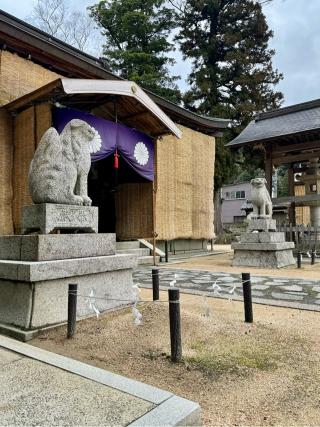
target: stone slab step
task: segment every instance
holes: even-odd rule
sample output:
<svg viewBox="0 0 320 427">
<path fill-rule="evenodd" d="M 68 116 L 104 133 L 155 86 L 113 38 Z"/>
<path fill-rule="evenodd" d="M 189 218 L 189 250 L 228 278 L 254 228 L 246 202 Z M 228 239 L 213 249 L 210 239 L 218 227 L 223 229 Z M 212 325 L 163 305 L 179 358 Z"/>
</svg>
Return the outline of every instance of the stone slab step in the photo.
<svg viewBox="0 0 320 427">
<path fill-rule="evenodd" d="M 133 254 L 139 257 L 148 256 L 150 255 L 150 250 L 146 248 L 133 248 L 129 249 L 117 249 L 116 253 L 119 254 Z"/>
<path fill-rule="evenodd" d="M 148 255 L 150 256 L 146 256 L 140 257 L 138 259 L 138 264 L 141 265 L 153 265 L 153 256 Z M 160 257 L 158 256 L 156 256 L 156 263 L 158 264 L 160 261 Z"/>
<path fill-rule="evenodd" d="M 116 248 L 117 250 L 128 249 L 139 249 L 140 247 L 140 242 L 137 240 L 133 241 L 126 241 L 116 242 Z"/>
</svg>

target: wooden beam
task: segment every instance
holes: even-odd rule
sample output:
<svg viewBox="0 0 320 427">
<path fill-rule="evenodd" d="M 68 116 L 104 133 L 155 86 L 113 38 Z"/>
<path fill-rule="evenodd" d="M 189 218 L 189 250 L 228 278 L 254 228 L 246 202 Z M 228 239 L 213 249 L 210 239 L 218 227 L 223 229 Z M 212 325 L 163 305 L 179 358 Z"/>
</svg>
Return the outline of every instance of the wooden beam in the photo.
<svg viewBox="0 0 320 427">
<path fill-rule="evenodd" d="M 286 145 L 274 144 L 273 153 L 276 158 L 277 154 L 281 154 L 290 152 L 291 151 L 303 151 L 307 149 L 320 149 L 320 141 L 316 139 L 316 141 L 301 142 L 294 144 Z"/>
<path fill-rule="evenodd" d="M 278 166 L 282 164 L 286 164 L 296 162 L 304 161 L 312 159 L 316 157 L 320 157 L 320 150 L 318 150 L 308 153 L 303 153 L 296 155 L 286 155 L 282 157 L 273 158 L 272 160 L 274 165 Z"/>
<path fill-rule="evenodd" d="M 311 194 L 313 195 L 296 196 L 292 196 L 276 198 L 273 198 L 272 201 L 273 204 L 286 204 L 295 203 L 297 207 L 298 206 L 308 206 L 310 202 L 320 202 L 320 194 Z"/>
</svg>

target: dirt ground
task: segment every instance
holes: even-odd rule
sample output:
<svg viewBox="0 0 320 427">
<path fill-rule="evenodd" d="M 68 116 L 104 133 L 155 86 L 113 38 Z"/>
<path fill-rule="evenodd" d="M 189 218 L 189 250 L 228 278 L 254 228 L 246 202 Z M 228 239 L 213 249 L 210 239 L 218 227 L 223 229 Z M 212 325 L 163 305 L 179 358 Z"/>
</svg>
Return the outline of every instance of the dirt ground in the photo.
<svg viewBox="0 0 320 427">
<path fill-rule="evenodd" d="M 166 265 L 167 264 L 160 264 L 161 267 L 167 268 L 171 268 L 203 270 L 215 272 L 221 272 L 238 274 L 242 272 L 251 272 L 252 275 L 265 276 L 272 276 L 285 277 L 300 278 L 314 280 L 320 280 L 320 262 L 318 259 L 315 265 L 310 265 L 310 258 L 304 258 L 302 268 L 298 270 L 295 265 L 283 268 L 275 269 L 269 269 L 253 267 L 232 267 L 233 250 L 220 254 L 202 257 L 191 258 L 184 262 Z M 219 245 L 220 249 L 224 245 Z"/>
<path fill-rule="evenodd" d="M 243 303 L 211 298 L 207 299 L 211 312 L 209 318 L 204 315 L 206 311 L 203 297 L 183 294 L 181 306 L 183 352 L 184 362 L 173 365 L 169 357 L 170 352 L 167 302 L 139 304 L 143 317 L 143 325 L 134 327 L 131 312 L 128 308 L 78 322 L 76 336 L 71 340 L 66 339 L 66 327 L 61 327 L 43 333 L 30 344 L 151 384 L 200 403 L 202 410 L 203 425 L 257 426 L 267 426 L 282 425 L 286 426 L 319 425 L 320 419 L 320 313 L 258 305 L 254 305 L 254 324 L 243 323 Z M 141 299 L 151 299 L 151 291 L 144 289 L 141 293 Z M 167 294 L 162 291 L 161 300 L 167 300 Z"/>
</svg>

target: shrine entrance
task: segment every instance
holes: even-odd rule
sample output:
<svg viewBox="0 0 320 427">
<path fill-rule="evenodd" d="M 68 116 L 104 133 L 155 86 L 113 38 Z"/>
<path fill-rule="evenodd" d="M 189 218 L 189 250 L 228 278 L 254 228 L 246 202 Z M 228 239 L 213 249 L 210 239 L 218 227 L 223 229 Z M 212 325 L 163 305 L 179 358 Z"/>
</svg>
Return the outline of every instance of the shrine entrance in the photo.
<svg viewBox="0 0 320 427">
<path fill-rule="evenodd" d="M 119 199 L 121 199 L 125 184 L 130 184 L 149 183 L 149 181 L 140 176 L 120 157 L 118 161 L 118 168 L 115 168 L 115 160 L 113 154 L 105 159 L 92 163 L 88 179 L 88 194 L 92 201 L 93 206 L 99 206 L 99 233 L 117 233 L 117 221 L 121 221 L 121 213 L 117 211 Z M 133 188 L 137 188 L 136 184 Z"/>
</svg>

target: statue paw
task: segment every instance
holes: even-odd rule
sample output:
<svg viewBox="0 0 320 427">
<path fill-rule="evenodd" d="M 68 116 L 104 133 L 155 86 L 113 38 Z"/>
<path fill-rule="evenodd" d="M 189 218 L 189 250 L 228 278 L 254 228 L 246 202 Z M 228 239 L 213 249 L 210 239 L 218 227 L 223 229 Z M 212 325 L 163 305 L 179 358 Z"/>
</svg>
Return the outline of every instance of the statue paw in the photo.
<svg viewBox="0 0 320 427">
<path fill-rule="evenodd" d="M 72 204 L 78 205 L 82 205 L 84 204 L 83 200 L 84 199 L 80 196 L 75 195 L 73 199 L 73 203 Z"/>
<path fill-rule="evenodd" d="M 92 204 L 92 200 L 87 196 L 82 196 L 83 204 L 85 206 L 91 206 Z"/>
</svg>

